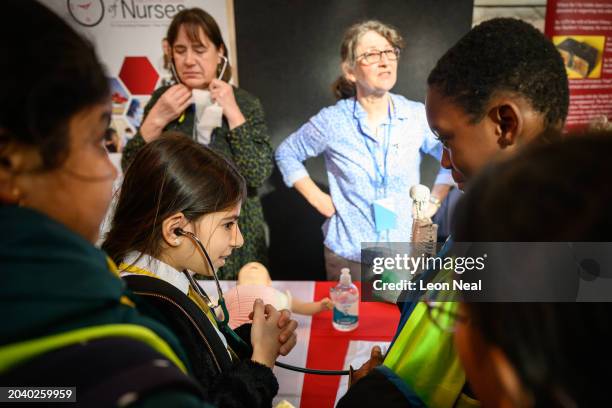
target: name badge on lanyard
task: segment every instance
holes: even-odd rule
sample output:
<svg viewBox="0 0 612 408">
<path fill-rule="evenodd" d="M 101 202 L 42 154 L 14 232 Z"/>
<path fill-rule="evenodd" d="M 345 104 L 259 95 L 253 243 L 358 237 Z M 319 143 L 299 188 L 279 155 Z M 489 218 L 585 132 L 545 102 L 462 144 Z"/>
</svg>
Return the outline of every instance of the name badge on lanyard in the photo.
<svg viewBox="0 0 612 408">
<path fill-rule="evenodd" d="M 374 215 L 376 232 L 378 233 L 396 228 L 397 216 L 395 201 L 392 197 L 386 197 L 374 201 L 372 205 Z"/>
<path fill-rule="evenodd" d="M 372 204 L 372 210 L 374 215 L 375 227 L 377 233 L 387 230 L 395 229 L 397 221 L 397 212 L 395 200 L 387 195 L 388 175 L 388 154 L 389 150 L 391 126 L 387 124 L 385 138 L 383 145 L 383 166 L 382 171 L 379 167 L 376 158 L 376 152 L 366 141 L 366 145 L 373 160 L 375 175 L 374 181 L 375 195 L 375 199 Z"/>
</svg>

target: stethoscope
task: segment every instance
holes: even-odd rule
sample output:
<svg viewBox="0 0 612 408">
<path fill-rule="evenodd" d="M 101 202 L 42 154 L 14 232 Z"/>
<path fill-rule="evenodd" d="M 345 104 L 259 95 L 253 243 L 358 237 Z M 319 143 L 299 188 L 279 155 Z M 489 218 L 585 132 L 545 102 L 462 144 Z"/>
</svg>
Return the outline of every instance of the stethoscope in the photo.
<svg viewBox="0 0 612 408">
<path fill-rule="evenodd" d="M 217 288 L 218 296 L 217 305 L 214 305 L 210 298 L 199 284 L 186 269 L 183 270 L 193 290 L 205 301 L 207 305 L 213 312 L 213 316 L 220 331 L 230 336 L 242 347 L 246 349 L 252 348 L 229 327 L 229 314 L 215 268 L 204 246 L 198 237 L 193 233 L 177 227 L 173 232 L 178 236 L 184 236 L 190 239 L 203 255 L 212 273 Z M 349 375 L 349 370 L 319 370 L 293 366 L 276 361 L 275 365 L 279 367 L 294 371 L 310 374 L 325 375 Z M 224 318 L 219 319 L 215 311 L 220 308 Z"/>
<path fill-rule="evenodd" d="M 174 59 L 172 56 L 171 59 L 170 66 L 173 77 L 177 84 L 182 84 L 182 82 L 179 77 L 176 70 L 175 66 Z M 218 74 L 217 79 L 222 79 L 225 72 L 227 68 L 229 62 L 228 58 L 221 54 L 217 55 L 224 60 L 223 65 L 219 75 Z"/>
</svg>

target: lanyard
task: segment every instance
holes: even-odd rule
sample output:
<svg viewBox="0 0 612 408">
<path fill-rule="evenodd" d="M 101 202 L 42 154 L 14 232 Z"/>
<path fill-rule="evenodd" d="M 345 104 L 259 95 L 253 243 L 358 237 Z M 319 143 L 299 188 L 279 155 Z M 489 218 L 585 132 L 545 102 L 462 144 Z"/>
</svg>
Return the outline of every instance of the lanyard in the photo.
<svg viewBox="0 0 612 408">
<path fill-rule="evenodd" d="M 372 147 L 366 138 L 364 138 L 364 142 L 373 161 L 375 176 L 374 180 L 375 194 L 376 199 L 380 198 L 379 193 L 381 186 L 385 197 L 387 196 L 388 176 L 388 155 L 391 136 L 391 123 L 387 123 L 385 134 L 383 141 L 383 166 L 382 170 L 379 168 L 376 155 L 376 149 Z M 390 107 L 394 112 L 394 105 L 392 99 L 390 99 Z M 376 131 L 376 135 L 378 136 L 379 125 Z"/>
<path fill-rule="evenodd" d="M 376 198 L 380 198 L 379 193 L 380 188 L 382 187 L 385 197 L 387 193 L 388 177 L 388 156 L 391 134 L 391 125 L 387 125 L 383 143 L 383 162 L 382 171 L 379 166 L 376 155 L 376 149 L 372 147 L 368 141 L 364 139 L 367 148 L 373 162 L 375 172 L 374 183 L 376 191 Z"/>
</svg>

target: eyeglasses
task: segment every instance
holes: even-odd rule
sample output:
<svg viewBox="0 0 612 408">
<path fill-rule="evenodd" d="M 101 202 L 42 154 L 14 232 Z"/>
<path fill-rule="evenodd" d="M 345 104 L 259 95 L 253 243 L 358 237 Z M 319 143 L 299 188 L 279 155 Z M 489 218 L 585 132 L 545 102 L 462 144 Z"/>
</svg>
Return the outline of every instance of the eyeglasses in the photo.
<svg viewBox="0 0 612 408">
<path fill-rule="evenodd" d="M 392 49 L 389 49 L 381 51 L 369 51 L 358 56 L 356 60 L 362 59 L 362 61 L 369 65 L 381 62 L 384 54 L 388 61 L 395 61 L 399 59 L 400 51 L 397 47 Z"/>
<path fill-rule="evenodd" d="M 466 324 L 470 321 L 469 317 L 463 315 L 458 312 L 459 304 L 458 302 L 444 302 L 426 301 L 429 317 L 436 326 L 441 330 L 448 333 L 454 333 L 457 322 Z"/>
</svg>

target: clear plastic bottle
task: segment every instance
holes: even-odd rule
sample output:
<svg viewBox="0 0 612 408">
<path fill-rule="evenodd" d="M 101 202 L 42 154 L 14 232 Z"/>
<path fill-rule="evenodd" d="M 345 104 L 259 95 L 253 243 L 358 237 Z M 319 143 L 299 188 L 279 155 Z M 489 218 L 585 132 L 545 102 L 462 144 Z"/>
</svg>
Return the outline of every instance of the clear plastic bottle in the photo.
<svg viewBox="0 0 612 408">
<path fill-rule="evenodd" d="M 331 288 L 330 293 L 330 297 L 334 303 L 332 324 L 335 329 L 341 331 L 352 331 L 358 327 L 359 295 L 358 289 L 351 281 L 350 269 L 346 268 L 342 268 L 339 282 L 336 286 Z"/>
</svg>

